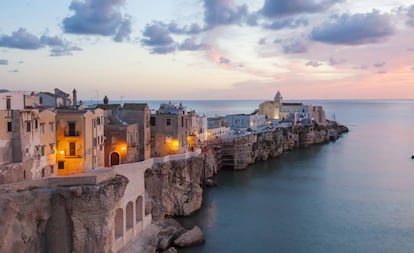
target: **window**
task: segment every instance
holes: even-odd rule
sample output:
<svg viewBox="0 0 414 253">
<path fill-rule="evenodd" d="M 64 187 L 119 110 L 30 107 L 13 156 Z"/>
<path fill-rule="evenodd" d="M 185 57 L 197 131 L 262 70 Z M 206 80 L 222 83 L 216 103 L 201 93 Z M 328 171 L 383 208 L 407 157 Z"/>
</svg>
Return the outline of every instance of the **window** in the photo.
<svg viewBox="0 0 414 253">
<path fill-rule="evenodd" d="M 155 117 L 151 117 L 150 120 L 150 124 L 151 126 L 155 126 L 156 125 L 156 121 Z"/>
<path fill-rule="evenodd" d="M 42 169 L 42 173 L 41 171 L 42 177 L 45 177 L 45 169 Z"/>
<path fill-rule="evenodd" d="M 97 125 L 100 125 L 101 124 L 101 120 L 99 116 L 97 119 Z"/>
<path fill-rule="evenodd" d="M 58 169 L 60 170 L 64 169 L 64 161 L 58 161 Z"/>
<path fill-rule="evenodd" d="M 76 136 L 76 127 L 75 122 L 70 122 L 68 123 L 69 131 L 69 136 Z"/>
<path fill-rule="evenodd" d="M 54 132 L 54 122 L 49 122 L 49 124 L 50 132 Z"/>
<path fill-rule="evenodd" d="M 111 139 L 111 144 L 114 144 L 112 145 L 117 144 L 117 140 L 116 136 L 112 136 Z"/>
<path fill-rule="evenodd" d="M 43 134 L 45 133 L 45 123 L 40 123 L 40 133 Z"/>
<path fill-rule="evenodd" d="M 52 164 L 50 167 L 50 174 L 53 174 L 54 172 L 54 167 Z"/>
<path fill-rule="evenodd" d="M 44 156 L 45 154 L 45 145 L 42 145 L 41 148 L 41 155 Z"/>
<path fill-rule="evenodd" d="M 12 132 L 12 122 L 7 122 L 7 130 L 8 132 Z"/>
<path fill-rule="evenodd" d="M 169 126 L 171 125 L 171 120 L 172 119 L 168 118 L 166 120 L 166 125 Z"/>
<path fill-rule="evenodd" d="M 26 124 L 26 131 L 29 132 L 31 131 L 31 125 L 30 121 L 27 121 Z"/>
<path fill-rule="evenodd" d="M 69 142 L 69 156 L 75 156 L 76 154 L 76 143 L 74 142 Z"/>
<path fill-rule="evenodd" d="M 54 149 L 54 145 L 52 142 L 50 145 L 49 143 L 50 154 L 54 154 L 55 153 Z"/>
<path fill-rule="evenodd" d="M 181 126 L 184 127 L 184 117 L 181 117 Z"/>
<path fill-rule="evenodd" d="M 38 123 L 38 119 L 35 119 L 35 129 L 37 129 L 39 124 Z"/>
<path fill-rule="evenodd" d="M 6 108 L 7 110 L 11 110 L 11 97 L 6 97 Z"/>
</svg>

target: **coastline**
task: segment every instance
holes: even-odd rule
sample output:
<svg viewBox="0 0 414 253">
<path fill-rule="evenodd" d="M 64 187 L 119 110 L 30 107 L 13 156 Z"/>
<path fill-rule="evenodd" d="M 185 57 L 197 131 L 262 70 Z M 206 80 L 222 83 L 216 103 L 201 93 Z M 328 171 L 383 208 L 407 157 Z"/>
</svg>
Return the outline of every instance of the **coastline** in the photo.
<svg viewBox="0 0 414 253">
<path fill-rule="evenodd" d="M 165 167 L 151 176 L 154 183 L 154 175 L 156 174 L 158 178 L 158 182 L 165 182 L 165 175 L 172 176 L 167 183 L 152 184 L 153 188 L 162 189 L 158 194 L 151 193 L 151 189 L 147 189 L 151 197 L 157 196 L 156 200 L 152 199 L 153 207 L 153 215 L 154 225 L 158 227 L 157 233 L 153 233 L 150 240 L 137 240 L 131 243 L 129 247 L 143 247 L 142 245 L 151 245 L 150 249 L 144 252 L 175 252 L 177 245 L 173 242 L 182 232 L 177 234 L 177 230 L 182 230 L 182 226 L 177 223 L 172 223 L 168 220 L 180 217 L 184 218 L 190 216 L 195 212 L 202 208 L 202 193 L 199 188 L 190 187 L 186 188 L 178 185 L 184 181 L 198 184 L 204 186 L 200 189 L 203 191 L 210 186 L 203 183 L 207 180 L 211 179 L 223 169 L 241 170 L 248 169 L 250 165 L 256 162 L 275 158 L 281 156 L 283 153 L 293 151 L 300 148 L 307 148 L 313 145 L 328 143 L 339 138 L 345 133 L 349 131 L 347 127 L 332 121 L 326 126 L 317 126 L 282 128 L 277 128 L 273 130 L 259 133 L 255 133 L 248 136 L 241 136 L 230 141 L 218 142 L 209 143 L 208 147 L 198 158 L 192 158 L 190 163 L 195 163 L 199 164 L 194 172 L 194 166 L 188 171 L 192 171 L 193 176 L 188 177 L 182 176 L 192 174 L 182 171 L 177 174 L 177 169 L 181 170 L 187 166 L 177 164 Z M 184 195 L 199 196 L 192 201 L 199 203 L 186 211 L 180 203 L 188 203 L 188 199 L 180 199 Z M 229 161 L 228 159 L 223 162 L 223 156 L 229 158 L 229 153 L 233 154 L 233 163 L 234 167 L 229 166 Z M 171 203 L 170 201 L 173 196 L 179 201 L 176 203 Z M 183 195 L 183 189 L 189 190 Z M 189 246 L 199 244 L 198 240 L 195 244 L 190 244 Z M 129 252 L 127 248 L 121 252 Z"/>
</svg>

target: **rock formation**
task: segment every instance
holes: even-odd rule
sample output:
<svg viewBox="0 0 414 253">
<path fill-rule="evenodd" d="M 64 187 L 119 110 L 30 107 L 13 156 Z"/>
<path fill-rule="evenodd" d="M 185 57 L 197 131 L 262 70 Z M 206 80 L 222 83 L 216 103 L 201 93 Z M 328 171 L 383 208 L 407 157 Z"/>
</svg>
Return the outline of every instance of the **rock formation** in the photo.
<svg viewBox="0 0 414 253">
<path fill-rule="evenodd" d="M 118 201 L 123 195 L 128 180 L 124 177 L 119 175 L 112 179 L 95 186 L 81 186 L 41 188 L 19 191 L 1 192 L 0 197 L 0 235 L 0 252 L 107 252 L 111 252 L 113 228 L 110 224 L 114 217 L 113 211 Z"/>
</svg>

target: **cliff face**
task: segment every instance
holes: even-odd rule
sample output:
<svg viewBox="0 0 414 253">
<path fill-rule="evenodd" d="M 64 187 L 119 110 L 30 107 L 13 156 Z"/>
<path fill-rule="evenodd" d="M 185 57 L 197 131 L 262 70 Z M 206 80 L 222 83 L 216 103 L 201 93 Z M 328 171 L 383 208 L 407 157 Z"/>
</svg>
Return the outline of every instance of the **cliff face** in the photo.
<svg viewBox="0 0 414 253">
<path fill-rule="evenodd" d="M 118 201 L 123 195 L 128 180 L 122 176 L 117 176 L 113 179 L 96 186 L 84 186 L 62 187 L 32 189 L 18 192 L 1 192 L 0 197 L 0 233 L 0 252 L 111 252 L 113 227 L 109 225 L 114 218 L 114 209 Z"/>
<path fill-rule="evenodd" d="M 198 157 L 185 160 L 171 161 L 161 164 L 156 164 L 150 169 L 146 171 L 145 178 L 145 183 L 146 195 L 151 203 L 153 220 L 157 221 L 166 216 L 185 216 L 189 215 L 201 207 L 202 199 L 202 189 L 201 185 L 204 179 L 212 176 L 216 169 L 208 154 L 202 154 Z"/>
<path fill-rule="evenodd" d="M 237 170 L 244 169 L 258 160 L 265 160 L 279 156 L 284 152 L 293 150 L 299 148 L 305 148 L 314 144 L 318 144 L 328 142 L 337 138 L 344 132 L 347 132 L 347 127 L 335 125 L 323 126 L 313 125 L 315 126 L 303 126 L 291 128 L 286 128 L 276 129 L 272 131 L 257 133 L 255 139 L 250 137 L 249 138 L 241 137 L 231 142 L 224 143 L 223 148 L 223 162 L 225 166 Z"/>
</svg>

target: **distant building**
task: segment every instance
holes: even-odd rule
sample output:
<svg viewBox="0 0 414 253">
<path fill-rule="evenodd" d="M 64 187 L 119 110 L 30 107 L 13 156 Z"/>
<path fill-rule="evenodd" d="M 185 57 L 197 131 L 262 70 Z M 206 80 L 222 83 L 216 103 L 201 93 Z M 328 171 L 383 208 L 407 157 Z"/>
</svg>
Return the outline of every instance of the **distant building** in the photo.
<svg viewBox="0 0 414 253">
<path fill-rule="evenodd" d="M 314 120 L 317 124 L 322 125 L 326 125 L 326 115 L 324 110 L 322 106 L 314 106 L 313 108 L 313 112 Z"/>
<path fill-rule="evenodd" d="M 299 102 L 283 102 L 283 98 L 278 90 L 275 96 L 273 101 L 266 101 L 260 104 L 259 107 L 258 113 L 266 116 L 266 119 L 271 120 L 276 120 L 291 121 L 293 125 L 300 124 L 312 124 L 312 119 L 319 124 L 325 124 L 325 113 L 322 107 L 320 106 L 315 107 L 311 105 L 307 105 L 303 103 Z"/>
<path fill-rule="evenodd" d="M 237 114 L 233 115 L 226 115 L 226 118 L 229 126 L 231 130 L 245 130 L 250 129 L 255 130 L 264 126 L 266 121 L 264 115 L 260 114 Z"/>
</svg>

